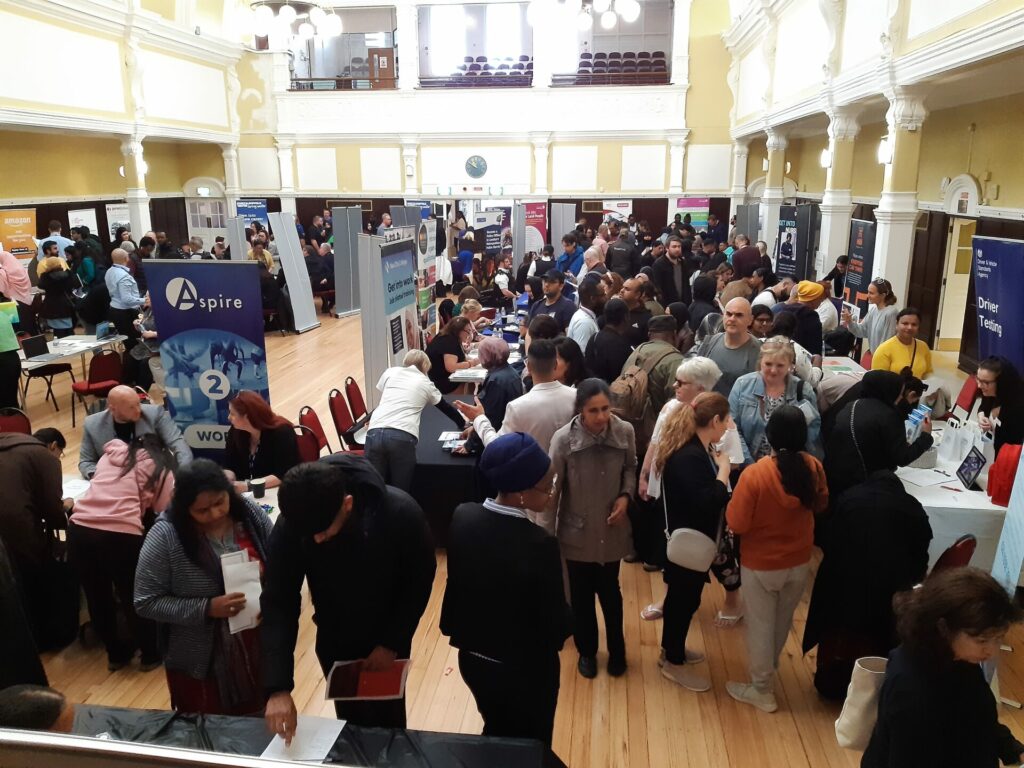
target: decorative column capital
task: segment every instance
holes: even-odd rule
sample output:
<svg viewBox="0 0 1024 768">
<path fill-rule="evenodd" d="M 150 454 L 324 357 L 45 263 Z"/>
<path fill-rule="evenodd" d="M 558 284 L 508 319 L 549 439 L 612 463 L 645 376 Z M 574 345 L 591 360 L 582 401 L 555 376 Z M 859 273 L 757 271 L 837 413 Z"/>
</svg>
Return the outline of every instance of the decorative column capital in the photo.
<svg viewBox="0 0 1024 768">
<path fill-rule="evenodd" d="M 668 132 L 667 139 L 671 148 L 685 148 L 687 144 L 690 131 L 687 130 L 686 130 Z"/>
<path fill-rule="evenodd" d="M 290 139 L 276 138 L 275 142 L 278 152 L 289 152 L 295 147 L 295 142 Z"/>
<path fill-rule="evenodd" d="M 769 127 L 765 129 L 767 137 L 766 148 L 768 152 L 785 151 L 788 145 L 787 132 L 775 127 Z"/>
<path fill-rule="evenodd" d="M 896 86 L 885 91 L 885 95 L 890 105 L 886 114 L 886 118 L 890 131 L 901 130 L 913 132 L 920 129 L 928 113 L 924 103 L 926 90 L 922 88 Z"/>
<path fill-rule="evenodd" d="M 855 139 L 859 131 L 860 126 L 858 120 L 860 109 L 852 105 L 844 105 L 830 108 L 827 112 L 829 118 L 828 135 L 831 140 L 849 141 Z"/>
<path fill-rule="evenodd" d="M 737 139 L 733 141 L 732 152 L 733 157 L 737 158 L 741 157 L 746 158 L 749 154 L 749 149 L 750 139 L 745 137 L 746 138 Z"/>
</svg>

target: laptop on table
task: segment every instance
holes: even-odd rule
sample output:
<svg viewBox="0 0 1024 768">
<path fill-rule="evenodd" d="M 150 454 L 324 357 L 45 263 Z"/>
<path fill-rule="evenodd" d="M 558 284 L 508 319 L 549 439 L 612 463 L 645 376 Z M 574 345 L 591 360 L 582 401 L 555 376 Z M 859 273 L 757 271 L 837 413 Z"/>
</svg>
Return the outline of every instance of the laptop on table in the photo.
<svg viewBox="0 0 1024 768">
<path fill-rule="evenodd" d="M 26 338 L 22 342 L 22 349 L 27 361 L 40 362 L 52 361 L 62 357 L 60 354 L 50 353 L 47 341 L 45 335 L 38 335 Z"/>
<path fill-rule="evenodd" d="M 109 321 L 102 321 L 96 324 L 96 329 L 95 333 L 97 341 L 104 341 L 117 335 L 116 330 L 112 328 Z"/>
</svg>

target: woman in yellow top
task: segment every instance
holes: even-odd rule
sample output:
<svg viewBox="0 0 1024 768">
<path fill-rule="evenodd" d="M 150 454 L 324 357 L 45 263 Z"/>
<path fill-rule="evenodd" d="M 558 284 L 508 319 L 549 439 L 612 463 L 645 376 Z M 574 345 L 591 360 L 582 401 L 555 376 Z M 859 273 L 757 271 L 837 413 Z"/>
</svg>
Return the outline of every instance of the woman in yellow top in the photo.
<svg viewBox="0 0 1024 768">
<path fill-rule="evenodd" d="M 916 338 L 920 324 L 920 312 L 916 308 L 906 307 L 897 314 L 896 335 L 881 344 L 874 353 L 872 359 L 872 370 L 887 370 L 898 374 L 908 367 L 916 378 L 923 380 L 933 372 L 931 353 L 928 344 Z"/>
</svg>

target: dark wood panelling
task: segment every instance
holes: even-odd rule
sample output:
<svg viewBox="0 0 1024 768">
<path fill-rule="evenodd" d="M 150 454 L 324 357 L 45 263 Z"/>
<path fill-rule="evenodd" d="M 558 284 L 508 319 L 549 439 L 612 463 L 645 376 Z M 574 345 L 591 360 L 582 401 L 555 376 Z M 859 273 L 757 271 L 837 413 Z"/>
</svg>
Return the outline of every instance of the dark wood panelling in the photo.
<svg viewBox="0 0 1024 768">
<path fill-rule="evenodd" d="M 874 210 L 878 206 L 870 204 L 855 204 L 851 218 L 865 221 L 875 222 Z"/>
<path fill-rule="evenodd" d="M 179 246 L 189 240 L 186 206 L 184 197 L 173 197 L 171 198 L 154 198 L 150 200 L 151 225 L 154 232 L 162 231 L 166 233 L 168 240 L 175 246 Z M 133 233 L 138 239 L 144 233 Z"/>
<path fill-rule="evenodd" d="M 922 212 L 918 219 L 913 245 L 911 266 L 907 297 L 897 297 L 901 306 L 913 306 L 921 311 L 921 326 L 919 337 L 930 345 L 934 344 L 937 327 L 949 223 L 949 218 L 944 212 Z"/>
<path fill-rule="evenodd" d="M 91 209 L 95 211 L 99 231 L 96 233 L 108 255 L 115 245 L 110 242 L 109 226 L 106 215 L 106 204 L 124 203 L 117 198 L 91 201 L 60 202 L 18 206 L 4 206 L 3 209 L 34 208 L 36 212 L 36 237 L 43 238 L 49 234 L 48 224 L 52 219 L 61 222 L 62 234 L 66 237 L 70 237 L 70 229 L 68 211 L 73 210 Z"/>
<path fill-rule="evenodd" d="M 364 230 L 371 219 L 374 223 L 379 224 L 382 214 L 389 212 L 391 206 L 400 206 L 404 204 L 404 198 L 367 198 L 355 196 L 345 196 L 340 194 L 333 194 L 329 199 L 334 200 L 342 198 L 353 201 L 366 202 L 370 203 L 371 212 L 363 211 L 362 222 Z M 296 198 L 296 211 L 303 226 L 308 228 L 314 216 L 320 215 L 327 206 L 327 197 L 311 198 Z"/>
</svg>

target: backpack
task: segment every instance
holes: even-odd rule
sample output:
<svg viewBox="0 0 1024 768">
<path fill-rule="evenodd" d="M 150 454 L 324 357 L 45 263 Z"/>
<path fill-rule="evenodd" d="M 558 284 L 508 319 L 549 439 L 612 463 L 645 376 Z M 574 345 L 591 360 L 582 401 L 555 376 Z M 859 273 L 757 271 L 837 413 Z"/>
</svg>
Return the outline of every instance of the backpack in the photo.
<svg viewBox="0 0 1024 768">
<path fill-rule="evenodd" d="M 646 446 L 646 432 L 645 425 L 650 407 L 649 390 L 649 377 L 654 368 L 667 357 L 677 351 L 672 347 L 660 356 L 652 354 L 639 366 L 640 355 L 635 363 L 627 367 L 622 373 L 610 386 L 613 413 L 633 426 L 637 441 L 638 453 L 642 443 Z"/>
</svg>

